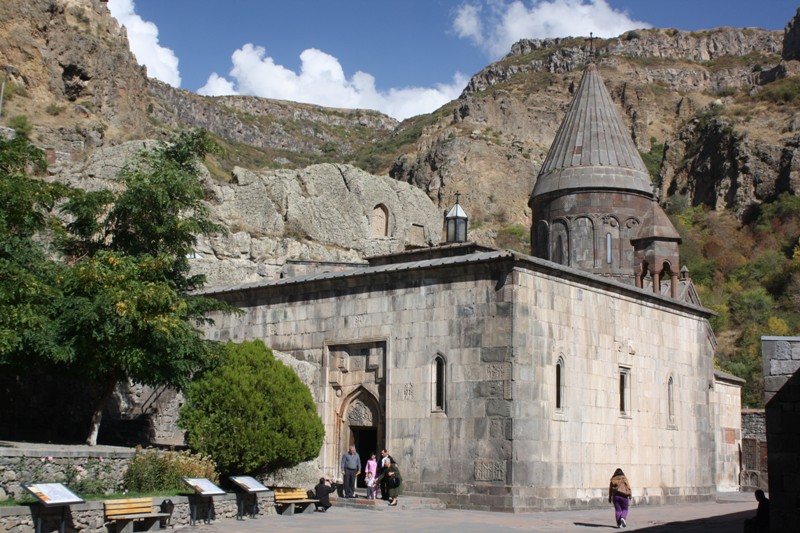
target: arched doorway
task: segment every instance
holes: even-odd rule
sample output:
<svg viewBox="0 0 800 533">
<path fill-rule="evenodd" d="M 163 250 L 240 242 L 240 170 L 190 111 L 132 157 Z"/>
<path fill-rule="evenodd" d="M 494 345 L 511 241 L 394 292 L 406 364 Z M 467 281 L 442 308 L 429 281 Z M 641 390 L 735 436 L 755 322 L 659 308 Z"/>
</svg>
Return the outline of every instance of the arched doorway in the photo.
<svg viewBox="0 0 800 533">
<path fill-rule="evenodd" d="M 358 479 L 358 486 L 363 488 L 363 471 L 367 461 L 372 453 L 377 453 L 384 444 L 383 419 L 378 400 L 365 388 L 359 386 L 342 404 L 342 410 L 339 417 L 340 422 L 339 433 L 339 446 L 340 452 L 339 457 L 347 451 L 352 444 L 361 458 L 362 472 Z"/>
</svg>

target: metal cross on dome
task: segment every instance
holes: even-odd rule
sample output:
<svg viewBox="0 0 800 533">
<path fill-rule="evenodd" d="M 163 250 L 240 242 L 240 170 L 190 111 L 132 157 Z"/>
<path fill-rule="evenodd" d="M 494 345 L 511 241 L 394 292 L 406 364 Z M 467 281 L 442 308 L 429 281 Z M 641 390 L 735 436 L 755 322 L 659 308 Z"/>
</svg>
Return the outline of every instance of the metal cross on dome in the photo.
<svg viewBox="0 0 800 533">
<path fill-rule="evenodd" d="M 593 44 L 594 40 L 598 39 L 598 37 L 593 36 L 593 32 L 590 32 L 590 37 L 586 39 L 585 40 L 589 41 L 590 45 L 590 52 L 589 56 L 590 60 L 594 58 L 594 49 Z"/>
</svg>

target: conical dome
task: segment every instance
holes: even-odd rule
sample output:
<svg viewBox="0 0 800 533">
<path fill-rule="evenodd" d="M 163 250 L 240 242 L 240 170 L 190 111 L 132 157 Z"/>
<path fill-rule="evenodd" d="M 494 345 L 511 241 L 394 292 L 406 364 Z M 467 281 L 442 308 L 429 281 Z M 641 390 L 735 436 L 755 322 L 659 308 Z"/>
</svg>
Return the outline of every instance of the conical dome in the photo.
<svg viewBox="0 0 800 533">
<path fill-rule="evenodd" d="M 540 172 L 529 202 L 533 213 L 532 238 L 532 255 L 585 271 L 631 283 L 635 281 L 636 250 L 632 241 L 639 233 L 643 222 L 648 223 L 642 234 L 664 233 L 674 249 L 676 261 L 677 242 L 663 219 L 656 220 L 650 212 L 655 198 L 649 174 L 627 129 L 594 64 L 586 67 L 580 83 Z M 664 235 L 654 235 L 654 240 L 648 238 L 643 246 L 655 243 L 663 248 Z"/>
<path fill-rule="evenodd" d="M 637 192 L 653 198 L 653 192 L 649 174 L 594 64 L 589 64 L 585 70 L 577 91 L 541 169 L 531 197 L 562 193 L 577 189 L 610 189 Z"/>
</svg>

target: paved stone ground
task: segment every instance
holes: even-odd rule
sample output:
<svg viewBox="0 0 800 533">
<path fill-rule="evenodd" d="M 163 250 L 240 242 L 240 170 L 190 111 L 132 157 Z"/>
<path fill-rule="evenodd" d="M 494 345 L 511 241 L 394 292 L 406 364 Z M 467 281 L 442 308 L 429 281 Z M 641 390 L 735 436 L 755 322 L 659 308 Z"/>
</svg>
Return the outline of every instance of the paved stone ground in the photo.
<svg viewBox="0 0 800 533">
<path fill-rule="evenodd" d="M 400 498 L 400 505 L 385 512 L 332 506 L 327 513 L 310 513 L 287 516 L 274 515 L 242 521 L 230 520 L 180 529 L 181 533 L 257 533 L 324 531 L 348 533 L 385 533 L 401 531 L 428 533 L 446 533 L 452 531 L 463 533 L 502 533 L 523 531 L 537 533 L 566 532 L 598 532 L 614 530 L 614 513 L 611 505 L 606 509 L 515 514 L 452 510 L 404 509 Z M 720 494 L 716 502 L 657 506 L 633 506 L 630 511 L 627 531 L 641 531 L 651 533 L 674 532 L 699 533 L 740 533 L 743 529 L 743 520 L 755 514 L 756 503 L 751 493 Z"/>
</svg>

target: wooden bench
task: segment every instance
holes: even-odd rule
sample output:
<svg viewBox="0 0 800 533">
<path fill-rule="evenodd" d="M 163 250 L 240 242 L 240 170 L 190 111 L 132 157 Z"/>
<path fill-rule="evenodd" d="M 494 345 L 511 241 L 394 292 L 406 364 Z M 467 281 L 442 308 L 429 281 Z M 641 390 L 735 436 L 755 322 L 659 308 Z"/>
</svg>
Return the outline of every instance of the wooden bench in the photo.
<svg viewBox="0 0 800 533">
<path fill-rule="evenodd" d="M 134 523 L 138 521 L 144 522 L 148 531 L 160 530 L 160 519 L 170 517 L 170 513 L 164 513 L 154 510 L 153 497 L 147 498 L 139 498 L 112 500 L 103 501 L 105 516 L 110 521 L 115 521 L 117 524 L 117 533 L 133 533 L 133 529 Z"/>
<path fill-rule="evenodd" d="M 314 512 L 315 505 L 311 505 L 319 502 L 319 500 L 308 498 L 308 494 L 304 489 L 280 487 L 273 487 L 276 511 L 280 514 L 287 515 L 294 515 L 296 508 L 300 513 L 309 512 Z"/>
</svg>

